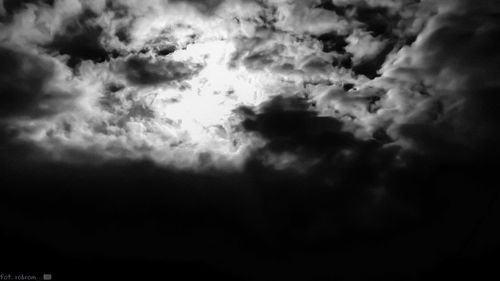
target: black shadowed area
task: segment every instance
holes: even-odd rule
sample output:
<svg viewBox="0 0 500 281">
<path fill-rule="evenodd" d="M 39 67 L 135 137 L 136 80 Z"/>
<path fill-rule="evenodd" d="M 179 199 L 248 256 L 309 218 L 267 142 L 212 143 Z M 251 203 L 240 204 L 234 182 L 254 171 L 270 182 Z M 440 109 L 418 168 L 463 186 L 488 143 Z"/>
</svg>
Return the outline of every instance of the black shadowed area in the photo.
<svg viewBox="0 0 500 281">
<path fill-rule="evenodd" d="M 185 80 L 197 73 L 200 70 L 201 66 L 197 65 L 188 65 L 186 63 L 168 60 L 160 60 L 154 61 L 147 57 L 133 56 L 125 60 L 120 69 L 120 72 L 124 74 L 126 78 L 131 84 L 141 86 L 155 85 Z"/>
<path fill-rule="evenodd" d="M 330 32 L 332 33 L 328 33 L 321 35 L 317 38 L 323 45 L 323 52 L 330 52 L 334 51 L 341 54 L 347 53 L 346 52 L 345 48 L 348 44 L 346 40 L 346 36 L 341 36 L 334 32 Z"/>
<path fill-rule="evenodd" d="M 69 56 L 68 62 L 68 66 L 74 68 L 83 61 L 88 60 L 97 63 L 103 62 L 109 58 L 109 54 L 100 42 L 102 32 L 102 28 L 91 21 L 96 15 L 90 11 L 86 11 L 76 19 L 68 23 L 65 30 L 61 33 L 57 34 L 52 42 L 46 46 L 48 50 Z"/>
<path fill-rule="evenodd" d="M 12 18 L 12 16 L 26 8 L 28 4 L 42 5 L 46 5 L 53 6 L 55 2 L 55 0 L 4 0 L 3 2 L 3 6 L 6 12 L 8 17 Z"/>
<path fill-rule="evenodd" d="M 47 94 L 44 90 L 46 83 L 52 78 L 53 72 L 53 65 L 49 62 L 45 61 L 26 53 L 20 52 L 4 47 L 0 47 L 0 81 L 0 115 L 2 117 L 22 114 L 33 115 L 40 114 L 47 110 L 40 109 L 38 106 L 43 99 L 48 98 Z"/>
</svg>

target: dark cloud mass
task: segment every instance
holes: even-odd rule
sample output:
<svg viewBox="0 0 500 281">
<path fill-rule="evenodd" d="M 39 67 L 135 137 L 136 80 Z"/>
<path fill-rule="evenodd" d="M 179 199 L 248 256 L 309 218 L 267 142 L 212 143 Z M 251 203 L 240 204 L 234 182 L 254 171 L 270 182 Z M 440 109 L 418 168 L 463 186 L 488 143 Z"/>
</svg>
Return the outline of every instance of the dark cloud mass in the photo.
<svg viewBox="0 0 500 281">
<path fill-rule="evenodd" d="M 186 3 L 190 5 L 193 5 L 197 9 L 204 13 L 210 13 L 214 12 L 217 8 L 224 0 L 174 0 L 171 2 L 176 3 Z"/>
<path fill-rule="evenodd" d="M 57 52 L 61 54 L 69 56 L 68 65 L 73 68 L 78 64 L 85 60 L 89 60 L 97 63 L 102 62 L 109 58 L 109 54 L 100 43 L 102 32 L 102 28 L 90 22 L 97 16 L 92 11 L 87 10 L 75 19 L 69 19 L 69 20 L 62 32 L 56 35 L 53 40 L 47 47 L 50 51 Z"/>
<path fill-rule="evenodd" d="M 356 19 L 365 25 L 367 30 L 376 37 L 378 36 L 387 37 L 391 36 L 396 24 L 398 20 L 391 17 L 390 12 L 387 8 L 379 7 L 359 7 L 355 9 L 354 18 Z"/>
<path fill-rule="evenodd" d="M 3 3 L 3 8 L 8 16 L 10 17 L 20 11 L 24 9 L 28 4 L 45 5 L 50 5 L 50 6 L 54 5 L 55 0 L 4 0 Z"/>
<path fill-rule="evenodd" d="M 34 115 L 46 112 L 50 112 L 51 108 L 41 108 L 42 103 L 50 98 L 50 94 L 44 90 L 47 83 L 52 77 L 54 69 L 52 64 L 31 54 L 16 51 L 6 47 L 0 47 L 0 60 L 2 63 L 0 66 L 0 89 L 2 101 L 0 105 L 0 114 L 3 118 L 15 115 Z"/>
<path fill-rule="evenodd" d="M 0 279 L 7 274 L 53 274 L 53 280 L 205 280 L 452 280 L 460 277 L 478 281 L 498 275 L 500 219 L 498 179 L 500 104 L 500 5 L 499 1 L 359 0 L 248 0 L 92 1 L 88 0 L 24 1 L 0 0 L 0 223 Z"/>
<path fill-rule="evenodd" d="M 338 53 L 345 53 L 345 47 L 346 47 L 348 43 L 346 41 L 345 36 L 341 36 L 335 33 L 336 32 L 330 32 L 332 33 L 327 33 L 319 36 L 318 39 L 323 45 L 323 52 L 330 52 L 334 51 Z"/>
<path fill-rule="evenodd" d="M 190 66 L 181 62 L 160 60 L 154 61 L 144 57 L 137 56 L 128 58 L 121 67 L 121 72 L 125 74 L 126 80 L 132 84 L 144 86 L 145 85 L 155 85 L 165 83 L 180 81 L 184 80 L 196 74 L 200 66 Z"/>
</svg>

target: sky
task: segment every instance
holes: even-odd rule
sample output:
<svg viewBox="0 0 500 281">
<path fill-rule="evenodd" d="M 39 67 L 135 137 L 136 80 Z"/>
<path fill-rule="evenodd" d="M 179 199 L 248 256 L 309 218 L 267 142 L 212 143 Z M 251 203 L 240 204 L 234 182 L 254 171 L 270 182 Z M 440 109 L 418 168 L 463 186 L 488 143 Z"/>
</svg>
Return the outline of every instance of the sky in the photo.
<svg viewBox="0 0 500 281">
<path fill-rule="evenodd" d="M 500 5 L 495 0 L 301 0 L 94 0 L 0 0 L 0 94 L 1 232 L 9 261 L 0 273 L 23 270 L 60 272 L 62 265 L 71 273 L 85 274 L 80 267 L 133 268 L 148 266 L 151 272 L 192 277 L 213 276 L 225 280 L 325 280 L 431 279 L 458 269 L 457 263 L 485 256 L 498 246 L 494 221 L 498 216 L 495 166 L 500 152 L 498 145 L 500 52 Z"/>
</svg>

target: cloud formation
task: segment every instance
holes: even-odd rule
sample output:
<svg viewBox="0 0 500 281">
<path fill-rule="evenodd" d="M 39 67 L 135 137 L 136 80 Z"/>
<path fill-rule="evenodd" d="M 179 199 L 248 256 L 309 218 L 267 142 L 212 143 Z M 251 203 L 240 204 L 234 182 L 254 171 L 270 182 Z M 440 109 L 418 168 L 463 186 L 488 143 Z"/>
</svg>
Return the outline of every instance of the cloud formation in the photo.
<svg viewBox="0 0 500 281">
<path fill-rule="evenodd" d="M 96 221 L 115 220 L 114 207 L 125 217 L 130 216 L 141 222 L 151 217 L 166 233 L 192 219 L 207 222 L 202 228 L 222 241 L 234 236 L 281 249 L 297 245 L 306 248 L 340 247 L 345 241 L 403 232 L 440 212 L 444 194 L 461 185 L 477 186 L 476 179 L 493 177 L 487 169 L 498 155 L 498 123 L 500 46 L 492 39 L 500 36 L 499 6 L 495 1 L 337 0 L 274 0 L 196 1 L 192 0 L 114 1 L 55 0 L 5 1 L 0 1 L 0 159 L 10 179 L 16 179 L 20 185 L 45 184 L 54 192 L 92 198 L 95 192 L 105 192 L 98 204 L 64 206 L 70 213 L 93 217 Z M 44 237 L 55 244 L 59 229 Z M 16 198 L 7 208 L 15 209 Z M 139 207 L 128 210 L 133 201 Z M 45 218 L 55 215 L 47 211 Z"/>
<path fill-rule="evenodd" d="M 464 116 L 468 114 L 478 119 L 495 120 L 495 113 L 484 110 L 488 103 L 472 94 L 474 81 L 485 89 L 476 90 L 493 100 L 492 90 L 498 86 L 492 82 L 497 61 L 494 54 L 495 47 L 484 40 L 497 34 L 498 27 L 490 21 L 481 22 L 489 5 L 476 6 L 465 15 L 460 10 L 472 7 L 468 1 L 435 3 L 412 1 L 219 1 L 151 1 L 144 5 L 134 1 L 67 1 L 45 1 L 3 2 L 2 56 L 14 66 L 14 71 L 2 70 L 2 91 L 7 94 L 3 117 L 10 117 L 9 126 L 19 131 L 19 137 L 59 154 L 67 148 L 102 156 L 106 159 L 135 158 L 152 158 L 160 164 L 198 168 L 200 155 L 210 155 L 215 167 L 221 161 L 236 167 L 245 161 L 246 155 L 266 146 L 267 138 L 241 124 L 240 108 L 256 109 L 279 99 L 304 100 L 310 114 L 333 120 L 341 125 L 323 124 L 325 131 L 340 129 L 362 141 L 372 140 L 383 134 L 388 144 L 408 149 L 419 147 L 419 128 L 440 131 L 442 127 L 453 127 L 463 135 L 450 132 L 440 137 L 466 143 L 465 135 L 476 129 Z M 284 123 L 297 112 L 280 104 Z M 182 165 L 173 160 L 179 154 L 190 161 Z M 456 40 L 464 41 L 460 48 L 452 47 Z M 480 135 L 487 139 L 488 127 Z M 487 52 L 493 59 L 484 59 Z M 279 131 L 279 126 L 273 126 L 272 130 Z"/>
</svg>

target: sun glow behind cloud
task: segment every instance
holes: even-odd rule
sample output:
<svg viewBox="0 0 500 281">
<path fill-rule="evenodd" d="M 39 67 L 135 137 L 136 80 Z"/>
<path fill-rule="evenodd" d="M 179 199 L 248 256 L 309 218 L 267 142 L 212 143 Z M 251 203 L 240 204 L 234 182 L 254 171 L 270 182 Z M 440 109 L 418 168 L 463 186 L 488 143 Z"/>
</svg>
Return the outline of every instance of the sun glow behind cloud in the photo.
<svg viewBox="0 0 500 281">
<path fill-rule="evenodd" d="M 212 32 L 214 25 L 197 33 L 200 38 L 165 57 L 157 56 L 151 52 L 143 56 L 150 62 L 160 65 L 167 62 L 178 62 L 196 66 L 200 70 L 186 80 L 138 86 L 117 86 L 114 93 L 109 93 L 108 84 L 127 85 L 126 80 L 110 71 L 118 66 L 114 62 L 97 64 L 84 62 L 79 68 L 78 76 L 67 75 L 66 80 L 71 82 L 81 93 L 76 110 L 65 112 L 50 118 L 16 120 L 16 125 L 24 129 L 23 138 L 34 141 L 64 160 L 67 150 L 96 151 L 98 155 L 108 158 L 149 158 L 165 165 L 173 165 L 179 168 L 188 168 L 199 167 L 206 161 L 211 166 L 237 168 L 245 158 L 245 154 L 252 148 L 259 144 L 258 138 L 237 128 L 240 121 L 235 109 L 242 106 L 256 106 L 269 99 L 269 92 L 272 86 L 280 83 L 278 77 L 258 72 L 251 73 L 241 66 L 231 68 L 230 63 L 236 48 L 235 43 L 229 38 L 220 38 L 226 28 L 223 21 L 217 20 L 216 32 Z M 179 24 L 179 20 L 166 24 L 154 20 L 147 27 L 156 31 L 152 36 L 155 41 L 164 30 L 170 30 L 170 26 Z M 193 34 L 182 29 L 178 31 L 172 28 L 174 38 L 178 40 Z M 161 42 L 145 43 L 144 48 L 171 43 Z M 103 105 L 103 98 L 109 100 Z M 155 72 L 160 69 L 151 69 Z"/>
<path fill-rule="evenodd" d="M 3 39 L 12 48 L 18 48 L 50 67 L 55 75 L 43 86 L 44 98 L 37 106 L 40 112 L 53 111 L 47 114 L 13 116 L 8 124 L 20 132 L 20 138 L 37 144 L 58 159 L 65 161 L 123 159 L 151 159 L 160 164 L 179 168 L 200 169 L 219 167 L 239 169 L 253 151 L 263 146 L 266 141 L 259 135 L 244 129 L 241 108 L 250 108 L 255 112 L 276 97 L 303 99 L 310 107 L 306 109 L 318 115 L 341 120 L 344 130 L 363 140 L 370 140 L 380 130 L 387 132 L 394 144 L 408 146 L 397 133 L 400 124 L 424 119 L 436 112 L 437 96 L 424 86 L 421 78 L 416 75 L 400 76 L 407 64 L 418 58 L 418 51 L 423 38 L 407 43 L 409 36 L 416 36 L 424 27 L 422 20 L 429 13 L 427 5 L 402 7 L 388 1 L 369 1 L 363 4 L 390 20 L 397 12 L 401 13 L 394 30 L 373 29 L 364 23 L 361 12 L 339 1 L 344 13 L 318 7 L 323 1 L 216 1 L 208 3 L 195 1 L 150 1 L 140 5 L 138 1 L 92 1 L 60 0 L 53 5 L 30 5 L 15 17 L 12 24 L 3 26 Z M 274 155 L 282 163 L 287 163 L 299 156 Z M 90 50 L 75 53 L 71 51 L 78 43 Z M 442 105 L 446 108 L 457 105 L 456 99 Z"/>
</svg>

